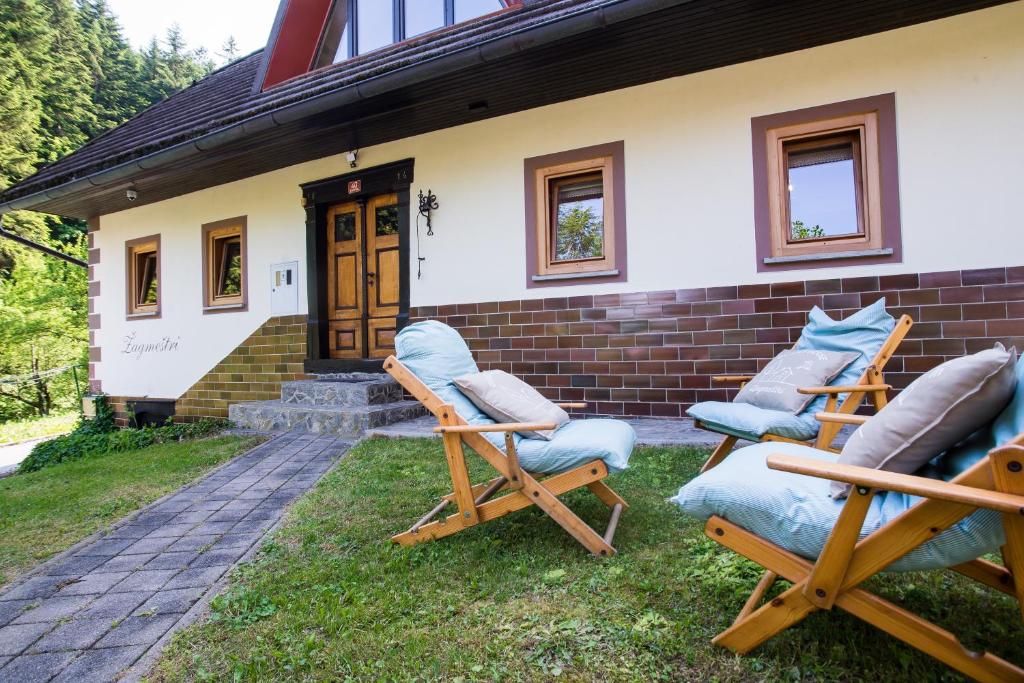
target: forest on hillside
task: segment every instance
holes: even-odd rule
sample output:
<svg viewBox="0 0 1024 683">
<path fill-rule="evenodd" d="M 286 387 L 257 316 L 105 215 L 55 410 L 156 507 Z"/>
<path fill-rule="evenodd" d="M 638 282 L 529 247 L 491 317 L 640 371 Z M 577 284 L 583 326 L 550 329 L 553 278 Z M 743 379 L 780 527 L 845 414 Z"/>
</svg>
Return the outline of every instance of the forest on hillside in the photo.
<svg viewBox="0 0 1024 683">
<path fill-rule="evenodd" d="M 179 28 L 170 29 L 164 39 L 137 50 L 129 44 L 105 0 L 0 0 L 0 190 L 5 189 L 153 104 L 201 78 L 218 65 L 236 58 L 234 41 L 229 39 L 220 56 L 189 48 Z M 88 338 L 87 272 L 82 268 L 0 238 L 0 422 L 70 409 L 78 402 L 74 378 L 71 372 L 47 373 L 76 364 L 85 391 Z M 86 260 L 85 224 L 81 221 L 28 212 L 17 212 L 2 216 L 5 229 Z"/>
</svg>

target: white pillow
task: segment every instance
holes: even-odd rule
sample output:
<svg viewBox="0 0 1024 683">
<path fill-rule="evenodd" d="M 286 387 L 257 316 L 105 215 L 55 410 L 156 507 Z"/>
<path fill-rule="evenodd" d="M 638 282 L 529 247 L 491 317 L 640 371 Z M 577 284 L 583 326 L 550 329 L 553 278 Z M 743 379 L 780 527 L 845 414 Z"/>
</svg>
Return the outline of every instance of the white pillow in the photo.
<svg viewBox="0 0 1024 683">
<path fill-rule="evenodd" d="M 453 381 L 465 395 L 482 411 L 499 423 L 553 423 L 557 427 L 569 421 L 568 414 L 529 385 L 515 377 L 501 370 L 488 371 L 456 377 Z M 550 440 L 555 430 L 521 432 L 523 437 Z"/>
<path fill-rule="evenodd" d="M 1012 398 L 1016 385 L 1017 354 L 1014 348 L 1007 350 L 998 342 L 994 348 L 947 361 L 921 376 L 900 392 L 896 398 L 855 431 L 843 449 L 837 462 L 899 473 L 912 473 L 939 454 L 952 447 L 995 418 Z M 850 487 L 844 483 L 832 481 L 830 491 L 833 498 L 845 498 Z"/>
</svg>

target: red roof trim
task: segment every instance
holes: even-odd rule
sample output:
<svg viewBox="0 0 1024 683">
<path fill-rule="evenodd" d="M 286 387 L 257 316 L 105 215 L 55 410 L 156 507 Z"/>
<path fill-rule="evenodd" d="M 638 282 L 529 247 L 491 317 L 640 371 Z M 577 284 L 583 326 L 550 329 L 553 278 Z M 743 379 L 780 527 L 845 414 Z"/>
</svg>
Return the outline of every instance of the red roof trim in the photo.
<svg viewBox="0 0 1024 683">
<path fill-rule="evenodd" d="M 307 72 L 312 61 L 332 5 L 332 0 L 285 0 L 287 4 L 276 39 L 270 49 L 268 62 L 261 89 L 266 89 L 284 81 Z"/>
<path fill-rule="evenodd" d="M 265 71 L 258 92 L 318 69 L 313 68 L 334 0 L 282 0 L 284 10 L 279 10 L 278 26 L 274 28 L 267 50 Z M 522 8 L 524 0 L 500 0 L 503 8 L 475 18 L 471 21 L 492 17 Z M 421 40 L 451 27 L 447 26 L 388 46 L 391 47 L 415 40 Z"/>
</svg>

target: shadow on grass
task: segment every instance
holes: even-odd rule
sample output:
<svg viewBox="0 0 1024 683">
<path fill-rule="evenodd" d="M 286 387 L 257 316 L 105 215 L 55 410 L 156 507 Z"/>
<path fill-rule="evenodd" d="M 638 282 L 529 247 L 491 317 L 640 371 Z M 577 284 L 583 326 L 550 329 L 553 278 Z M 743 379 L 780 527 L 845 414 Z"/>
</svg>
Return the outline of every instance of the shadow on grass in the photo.
<svg viewBox="0 0 1024 683">
<path fill-rule="evenodd" d="M 953 680 L 959 677 L 940 664 L 843 613 L 818 613 L 743 659 L 710 644 L 710 638 L 729 624 L 760 575 L 758 567 L 705 539 L 700 522 L 686 517 L 665 500 L 696 473 L 707 452 L 694 449 L 638 448 L 630 469 L 609 481 L 631 504 L 615 535 L 619 556 L 596 561 L 538 509 L 529 509 L 433 543 L 406 549 L 390 544 L 389 536 L 408 527 L 450 489 L 442 444 L 431 440 L 370 440 L 360 445 L 293 509 L 287 523 L 254 563 L 238 570 L 228 591 L 213 602 L 211 619 L 178 635 L 153 674 L 156 680 L 535 680 L 557 677 L 570 680 Z M 1010 599 L 973 586 L 956 576 L 910 574 L 875 580 L 872 589 L 964 635 L 968 646 L 989 647 L 1014 661 L 1024 645 L 1020 616 Z M 609 510 L 583 490 L 563 497 L 586 522 L 603 530 Z M 474 481 L 491 476 L 474 456 Z"/>
</svg>

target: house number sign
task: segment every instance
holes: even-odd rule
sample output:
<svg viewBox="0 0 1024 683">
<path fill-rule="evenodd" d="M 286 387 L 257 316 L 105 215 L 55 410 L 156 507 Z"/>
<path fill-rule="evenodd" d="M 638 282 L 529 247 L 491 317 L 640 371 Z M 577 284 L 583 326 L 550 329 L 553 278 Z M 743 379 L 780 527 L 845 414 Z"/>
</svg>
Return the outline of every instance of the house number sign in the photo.
<svg viewBox="0 0 1024 683">
<path fill-rule="evenodd" d="M 362 185 L 361 180 L 353 180 L 348 182 L 347 187 L 348 194 L 356 194 L 362 191 Z"/>
</svg>

